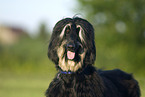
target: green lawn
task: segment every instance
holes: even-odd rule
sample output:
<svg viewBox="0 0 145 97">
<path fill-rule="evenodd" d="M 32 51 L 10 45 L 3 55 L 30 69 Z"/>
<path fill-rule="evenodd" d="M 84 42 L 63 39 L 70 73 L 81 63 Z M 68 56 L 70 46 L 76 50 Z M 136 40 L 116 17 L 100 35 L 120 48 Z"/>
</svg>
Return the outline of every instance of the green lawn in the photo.
<svg viewBox="0 0 145 97">
<path fill-rule="evenodd" d="M 36 75 L 19 75 L 11 74 L 7 75 L 7 74 L 5 75 L 0 75 L 0 97 L 45 97 L 45 91 L 47 88 L 49 84 L 49 83 L 52 79 L 52 77 L 50 77 L 50 75 L 43 76 L 39 75 L 40 76 Z"/>
<path fill-rule="evenodd" d="M 45 94 L 44 96 L 45 91 L 49 85 L 50 81 L 53 79 L 54 75 L 55 74 L 50 74 L 48 73 L 44 75 L 32 74 L 22 74 L 6 73 L 7 74 L 2 73 L 1 75 L 0 73 L 0 97 L 45 97 Z M 144 81 L 145 83 L 145 78 L 136 78 L 139 80 L 142 93 L 142 96 L 140 97 L 145 97 L 145 86 Z"/>
<path fill-rule="evenodd" d="M 145 77 L 138 77 L 136 78 L 138 81 L 140 86 L 141 92 L 141 97 L 145 97 Z"/>
</svg>

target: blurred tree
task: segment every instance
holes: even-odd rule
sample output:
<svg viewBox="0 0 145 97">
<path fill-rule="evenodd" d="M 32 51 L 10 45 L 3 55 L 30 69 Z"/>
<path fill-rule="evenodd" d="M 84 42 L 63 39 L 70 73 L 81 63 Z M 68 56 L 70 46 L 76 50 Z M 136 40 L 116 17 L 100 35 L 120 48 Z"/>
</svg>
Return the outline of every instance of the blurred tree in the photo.
<svg viewBox="0 0 145 97">
<path fill-rule="evenodd" d="M 79 5 L 80 10 L 84 12 L 86 16 L 86 17 L 94 26 L 96 33 L 96 42 L 99 52 L 97 52 L 98 54 L 98 62 L 97 64 L 105 65 L 106 64 L 117 64 L 115 63 L 121 64 L 125 64 L 122 66 L 129 65 L 133 70 L 137 68 L 144 70 L 141 68 L 145 66 L 145 16 L 145 5 L 144 7 L 145 1 L 143 0 L 131 0 L 133 1 L 125 0 L 78 0 L 80 7 Z"/>
<path fill-rule="evenodd" d="M 49 32 L 47 28 L 45 23 L 43 21 L 40 25 L 39 30 L 39 38 L 40 38 L 44 40 L 48 39 L 49 37 Z"/>
</svg>

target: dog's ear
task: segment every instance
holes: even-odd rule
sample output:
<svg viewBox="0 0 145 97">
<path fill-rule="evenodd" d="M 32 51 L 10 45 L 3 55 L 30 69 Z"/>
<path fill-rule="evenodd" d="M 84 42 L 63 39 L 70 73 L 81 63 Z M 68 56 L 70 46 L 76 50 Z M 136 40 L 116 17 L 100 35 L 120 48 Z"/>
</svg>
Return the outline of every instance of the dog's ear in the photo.
<svg viewBox="0 0 145 97">
<path fill-rule="evenodd" d="M 55 40 L 51 40 L 48 47 L 48 58 L 54 62 L 56 64 L 58 64 L 58 61 L 59 59 L 57 55 L 56 46 L 57 43 L 55 43 Z"/>
<path fill-rule="evenodd" d="M 84 62 L 85 60 L 84 64 L 85 62 L 85 65 L 90 65 L 94 64 L 94 63 L 96 59 L 96 50 L 94 42 L 93 41 L 92 47 L 88 49 L 88 50 L 85 57 Z"/>
<path fill-rule="evenodd" d="M 82 26 L 85 33 L 83 34 L 85 34 L 84 37 L 85 43 L 87 50 L 86 55 L 84 61 L 85 65 L 90 65 L 94 64 L 96 57 L 96 50 L 95 43 L 94 39 L 95 41 L 94 29 L 92 25 L 93 24 L 90 24 L 87 20 L 83 19 L 79 19 L 77 22 L 80 26 L 81 24 L 81 28 Z"/>
<path fill-rule="evenodd" d="M 65 24 L 67 24 L 68 20 L 69 22 L 70 20 L 68 17 L 67 19 L 63 19 L 57 22 L 53 29 L 53 32 L 51 36 L 50 42 L 48 48 L 48 58 L 53 61 L 57 66 L 58 64 L 59 59 L 57 54 L 57 50 L 60 45 L 62 40 L 60 40 L 60 34 Z"/>
</svg>

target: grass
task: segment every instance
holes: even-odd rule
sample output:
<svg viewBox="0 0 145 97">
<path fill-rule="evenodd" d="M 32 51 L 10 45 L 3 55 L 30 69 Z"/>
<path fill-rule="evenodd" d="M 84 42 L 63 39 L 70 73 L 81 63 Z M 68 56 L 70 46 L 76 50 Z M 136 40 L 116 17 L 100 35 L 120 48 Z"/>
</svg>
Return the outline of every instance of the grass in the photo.
<svg viewBox="0 0 145 97">
<path fill-rule="evenodd" d="M 138 80 L 140 87 L 141 93 L 141 97 L 145 97 L 145 78 L 143 77 L 136 77 L 137 81 Z"/>
<path fill-rule="evenodd" d="M 55 74 L 56 73 L 52 73 L 48 72 L 44 74 L 40 75 L 42 74 L 37 74 L 33 73 L 29 74 L 17 74 L 9 72 L 10 73 L 6 72 L 8 73 L 4 72 L 6 73 L 1 73 L 0 76 L 0 97 L 45 97 L 45 95 L 44 95 L 47 88 L 48 88 L 49 84 L 52 80 Z M 139 78 L 138 76 L 137 80 L 139 81 L 141 89 L 142 95 L 141 97 L 145 97 L 145 86 L 144 81 L 145 83 L 145 78 Z"/>
<path fill-rule="evenodd" d="M 6 74 L 4 75 L 0 75 L 1 76 L 0 79 L 0 97 L 45 97 L 45 94 L 44 96 L 46 89 L 47 89 L 50 82 L 53 78 L 51 76 L 47 75 L 46 76 L 42 75 L 22 75 L 10 74 Z"/>
<path fill-rule="evenodd" d="M 55 75 L 56 71 L 53 64 L 48 62 L 50 64 L 42 64 L 41 66 L 37 66 L 37 68 L 32 68 L 31 66 L 30 71 L 26 66 L 24 67 L 19 67 L 19 69 L 12 70 L 10 69 L 0 70 L 0 97 L 45 97 L 45 92 L 49 85 L 49 84 L 53 79 Z"/>
</svg>

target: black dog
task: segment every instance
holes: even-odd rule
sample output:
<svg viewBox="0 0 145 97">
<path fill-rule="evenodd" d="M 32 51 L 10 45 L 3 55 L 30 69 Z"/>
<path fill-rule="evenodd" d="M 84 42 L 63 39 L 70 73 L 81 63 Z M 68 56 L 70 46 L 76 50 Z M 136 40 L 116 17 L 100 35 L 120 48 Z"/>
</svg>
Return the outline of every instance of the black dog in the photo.
<svg viewBox="0 0 145 97">
<path fill-rule="evenodd" d="M 94 30 L 92 26 L 87 20 L 76 17 L 74 18 L 66 18 L 58 22 L 54 27 L 50 42 L 48 49 L 48 56 L 55 64 L 58 71 L 57 75 L 56 76 L 52 82 L 51 82 L 49 87 L 46 92 L 46 97 L 140 97 L 140 90 L 137 81 L 129 74 L 117 69 L 116 70 L 106 71 L 96 70 L 94 66 L 93 65 L 96 58 L 96 54 L 94 38 Z"/>
</svg>

